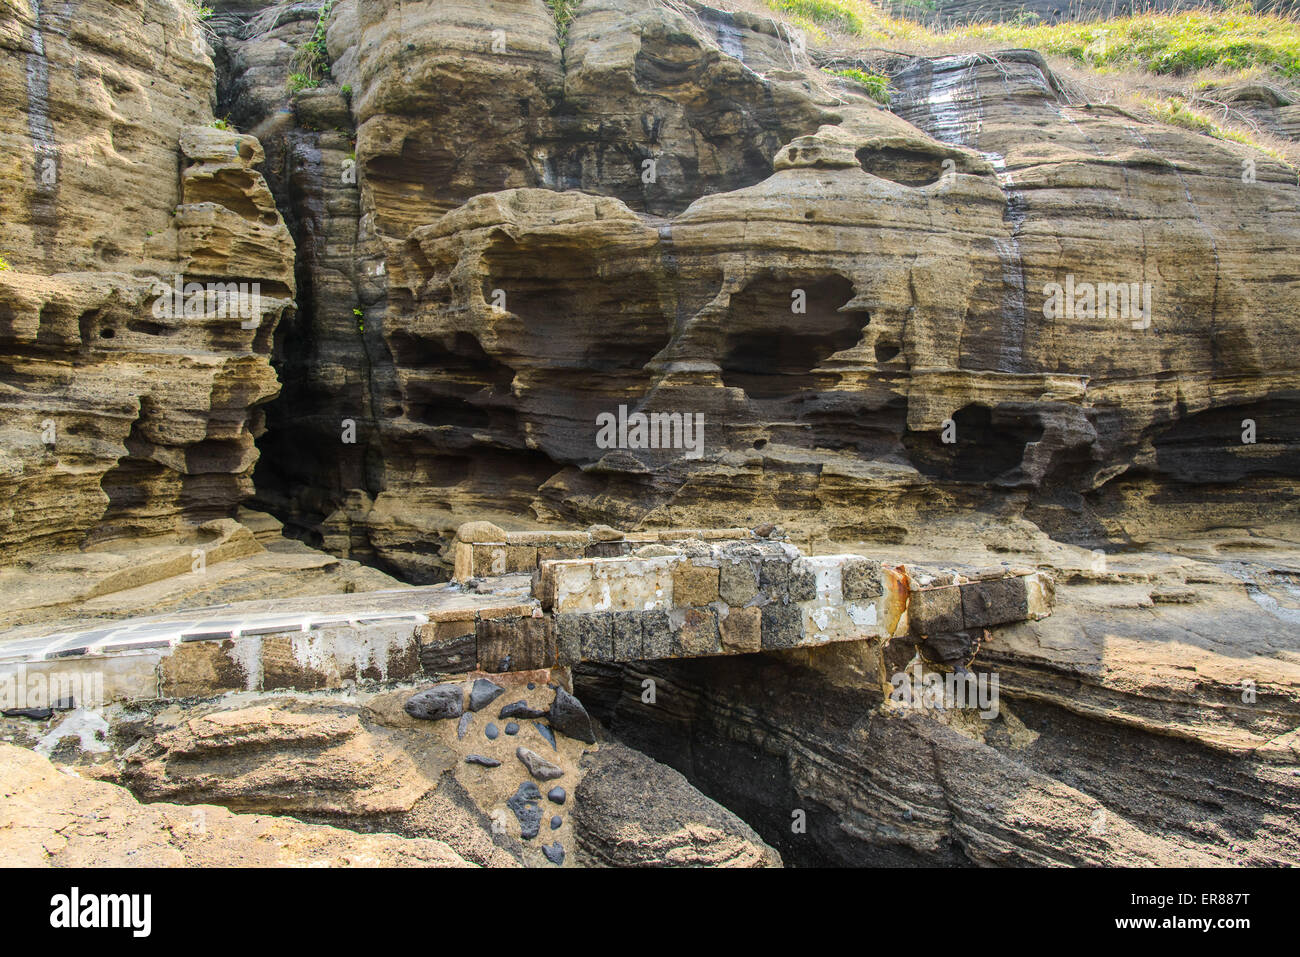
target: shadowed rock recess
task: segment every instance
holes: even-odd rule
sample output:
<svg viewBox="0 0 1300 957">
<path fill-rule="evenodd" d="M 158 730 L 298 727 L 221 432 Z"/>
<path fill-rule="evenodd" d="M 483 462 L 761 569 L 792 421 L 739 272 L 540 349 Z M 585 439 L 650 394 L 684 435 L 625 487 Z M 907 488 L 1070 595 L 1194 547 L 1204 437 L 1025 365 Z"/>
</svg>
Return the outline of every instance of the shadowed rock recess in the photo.
<svg viewBox="0 0 1300 957">
<path fill-rule="evenodd" d="M 1088 102 L 1036 52 L 886 54 L 890 105 L 822 69 L 784 21 L 687 0 L 209 0 L 209 16 L 180 0 L 75 6 L 0 0 L 0 738 L 0 856 L 26 864 L 526 866 L 1296 865 L 1300 863 L 1300 195 L 1295 170 L 1257 149 Z M 942 22 L 1008 9 L 962 1 L 936 5 Z M 1282 109 L 1268 109 L 1271 132 L 1295 138 Z"/>
</svg>

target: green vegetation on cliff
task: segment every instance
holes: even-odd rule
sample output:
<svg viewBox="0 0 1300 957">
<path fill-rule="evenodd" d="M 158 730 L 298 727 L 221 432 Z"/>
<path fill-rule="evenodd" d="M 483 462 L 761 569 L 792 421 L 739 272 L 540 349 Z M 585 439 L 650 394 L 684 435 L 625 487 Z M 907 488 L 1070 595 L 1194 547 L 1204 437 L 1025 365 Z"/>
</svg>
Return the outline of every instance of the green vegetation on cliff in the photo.
<svg viewBox="0 0 1300 957">
<path fill-rule="evenodd" d="M 1150 13 L 1096 21 L 1040 25 L 1025 23 L 987 23 L 932 30 L 914 22 L 890 16 L 868 0 L 766 0 L 768 7 L 801 23 L 881 44 L 912 44 L 939 49 L 968 48 L 980 44 L 1028 48 L 1072 59 L 1096 67 L 1137 67 L 1155 74 L 1185 74 L 1209 68 L 1230 72 L 1259 69 L 1271 71 L 1290 80 L 1300 80 L 1300 22 L 1282 16 L 1257 14 L 1243 10 L 1177 12 L 1166 14 Z"/>
</svg>

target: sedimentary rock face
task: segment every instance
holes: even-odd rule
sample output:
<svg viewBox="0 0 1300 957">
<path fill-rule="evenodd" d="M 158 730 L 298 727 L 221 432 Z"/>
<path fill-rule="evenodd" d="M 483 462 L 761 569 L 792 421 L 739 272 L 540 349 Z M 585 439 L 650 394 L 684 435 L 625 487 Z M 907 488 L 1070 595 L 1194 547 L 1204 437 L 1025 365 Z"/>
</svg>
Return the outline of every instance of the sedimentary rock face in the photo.
<svg viewBox="0 0 1300 957">
<path fill-rule="evenodd" d="M 1261 507 L 1240 501 L 1190 515 L 1179 503 L 1216 497 L 1208 486 L 1244 480 L 1274 514 L 1293 515 L 1283 476 L 1294 471 L 1295 373 L 1283 343 L 1294 333 L 1295 293 L 1285 282 L 1285 238 L 1299 230 L 1291 177 L 1265 158 L 1253 183 L 1242 183 L 1240 148 L 1080 102 L 1033 53 L 898 60 L 890 111 L 816 70 L 771 21 L 609 0 L 587 0 L 561 32 L 542 2 L 486 11 L 472 3 L 340 5 L 328 32 L 336 82 L 348 86 L 347 104 L 326 86 L 295 99 L 325 131 L 296 130 L 278 142 L 302 236 L 338 235 L 353 259 L 307 259 L 313 305 L 285 343 L 282 370 L 332 387 L 295 392 L 273 408 L 259 492 L 335 544 L 416 577 L 445 577 L 450 561 L 429 547 L 465 509 L 559 520 L 725 525 L 802 514 L 820 528 L 913 535 L 926 498 L 1018 511 L 1055 533 L 1084 540 L 1154 532 L 1161 524 L 1259 523 Z M 233 37 L 235 88 L 265 90 L 270 39 Z M 281 105 L 268 93 L 243 101 L 251 120 L 267 121 Z M 354 442 L 338 441 L 343 419 L 358 424 Z M 1265 438 L 1242 442 L 1244 419 Z"/>
</svg>

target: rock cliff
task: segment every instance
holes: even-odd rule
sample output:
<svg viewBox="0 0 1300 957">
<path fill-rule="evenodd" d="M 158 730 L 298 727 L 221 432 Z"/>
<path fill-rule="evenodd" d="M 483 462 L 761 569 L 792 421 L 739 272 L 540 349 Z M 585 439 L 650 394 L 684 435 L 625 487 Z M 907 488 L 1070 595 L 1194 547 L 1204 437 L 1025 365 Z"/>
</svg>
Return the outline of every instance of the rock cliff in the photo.
<svg viewBox="0 0 1300 957">
<path fill-rule="evenodd" d="M 1058 583 L 1052 618 L 823 648 L 694 661 L 584 665 L 576 689 L 617 740 L 555 757 L 582 785 L 569 849 L 580 864 L 1273 864 L 1299 861 L 1296 728 L 1300 721 L 1300 386 L 1297 173 L 1271 154 L 1092 102 L 1034 50 L 924 56 L 874 50 L 893 92 L 887 105 L 839 70 L 861 62 L 843 51 L 811 50 L 778 18 L 686 0 L 281 0 L 213 0 L 207 16 L 181 0 L 139 0 L 90 8 L 0 0 L 0 146 L 0 606 L 12 641 L 91 633 L 94 620 L 297 595 L 397 588 L 452 578 L 458 525 L 479 519 L 499 533 L 583 528 L 595 555 L 625 530 L 762 528 L 808 555 L 915 561 L 929 584 L 964 568 L 1017 566 Z M 295 842 L 411 862 L 539 864 L 538 848 L 495 839 L 482 811 L 518 796 L 482 790 L 461 738 L 405 716 L 376 679 L 365 702 L 240 698 L 167 706 L 127 719 L 116 776 L 143 797 L 400 833 L 404 850 L 283 822 Z M 1001 680 L 1002 711 L 981 722 L 966 708 L 899 708 L 881 680 L 921 662 Z M 1296 92 L 1234 79 L 1222 93 L 1278 136 L 1295 138 Z M 63 814 L 78 798 L 31 760 L 8 754 L 31 793 L 48 792 Z M 123 815 L 176 815 L 100 791 Z M 174 843 L 151 850 L 167 860 L 209 860 Z M 222 824 L 243 833 L 266 825 L 238 813 Z M 656 793 L 625 801 L 627 781 Z"/>
</svg>

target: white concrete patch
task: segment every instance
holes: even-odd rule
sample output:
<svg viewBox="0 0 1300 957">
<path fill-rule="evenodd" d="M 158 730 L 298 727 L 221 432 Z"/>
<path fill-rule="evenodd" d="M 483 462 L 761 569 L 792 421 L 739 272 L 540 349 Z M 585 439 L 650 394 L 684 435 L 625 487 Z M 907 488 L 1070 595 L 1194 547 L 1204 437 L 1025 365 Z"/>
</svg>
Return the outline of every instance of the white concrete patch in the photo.
<svg viewBox="0 0 1300 957">
<path fill-rule="evenodd" d="M 62 739 L 71 736 L 77 736 L 81 751 L 95 753 L 103 753 L 111 750 L 106 740 L 109 727 L 100 710 L 79 709 L 70 712 L 44 736 L 40 740 L 34 750 L 48 757 Z"/>
</svg>

